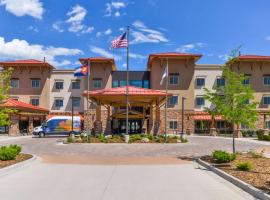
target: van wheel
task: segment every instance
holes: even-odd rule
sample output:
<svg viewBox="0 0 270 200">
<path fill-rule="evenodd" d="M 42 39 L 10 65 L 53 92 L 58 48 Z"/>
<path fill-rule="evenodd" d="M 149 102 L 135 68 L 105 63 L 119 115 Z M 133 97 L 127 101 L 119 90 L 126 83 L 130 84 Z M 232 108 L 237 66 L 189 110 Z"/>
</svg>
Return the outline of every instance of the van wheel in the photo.
<svg viewBox="0 0 270 200">
<path fill-rule="evenodd" d="M 41 138 L 45 137 L 45 136 L 44 132 L 39 132 L 39 137 Z"/>
</svg>

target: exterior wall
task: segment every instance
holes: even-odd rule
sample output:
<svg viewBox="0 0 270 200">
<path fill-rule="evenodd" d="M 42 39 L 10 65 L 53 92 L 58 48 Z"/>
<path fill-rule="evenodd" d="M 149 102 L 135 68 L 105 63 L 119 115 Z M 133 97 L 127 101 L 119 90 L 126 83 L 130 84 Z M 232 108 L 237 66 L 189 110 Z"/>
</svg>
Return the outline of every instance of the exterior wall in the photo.
<svg viewBox="0 0 270 200">
<path fill-rule="evenodd" d="M 216 81 L 217 77 L 221 77 L 222 75 L 222 70 L 221 66 L 217 65 L 196 65 L 195 70 L 195 75 L 194 94 L 194 105 L 195 111 L 203 111 L 204 109 L 204 107 L 210 108 L 211 104 L 209 101 L 205 100 L 205 105 L 203 106 L 197 106 L 195 101 L 197 96 L 203 96 L 205 93 L 204 88 L 206 88 L 213 91 L 213 90 L 216 85 Z M 196 78 L 198 78 L 199 77 L 204 77 L 205 79 L 205 86 L 200 87 L 196 86 Z"/>
<path fill-rule="evenodd" d="M 251 75 L 250 84 L 254 91 L 255 101 L 259 102 L 258 109 L 263 111 L 265 111 L 269 109 L 269 107 L 265 105 L 263 105 L 263 95 L 270 95 L 270 86 L 265 86 L 263 83 L 263 76 L 265 75 L 269 75 L 270 73 L 270 63 L 256 62 L 250 62 L 244 61 L 246 62 L 239 62 L 233 65 L 232 68 L 235 71 L 239 73 L 245 74 L 249 74 Z"/>
<path fill-rule="evenodd" d="M 10 91 L 10 96 L 18 98 L 18 100 L 27 103 L 31 103 L 31 98 L 39 98 L 40 100 L 40 107 L 47 108 L 45 109 L 50 109 L 50 105 L 48 100 L 50 97 L 50 85 L 51 69 L 46 67 L 31 67 L 21 66 L 19 67 L 14 67 L 14 70 L 12 74 L 11 78 L 14 78 L 19 79 L 19 88 L 12 88 Z M 32 88 L 31 85 L 31 79 L 36 79 L 34 78 L 40 79 L 41 83 L 41 87 L 39 88 Z"/>
<path fill-rule="evenodd" d="M 72 70 L 53 70 L 50 81 L 50 94 L 51 92 L 50 99 L 50 106 L 49 108 L 51 112 L 66 112 L 70 113 L 72 110 L 72 104 L 71 97 L 79 97 L 80 99 L 80 107 L 74 107 L 74 112 L 78 112 L 83 113 L 84 111 L 84 106 L 85 100 L 83 96 L 82 95 L 85 89 L 85 83 L 87 78 L 85 77 L 74 77 L 73 73 L 75 72 Z M 64 102 L 64 103 L 63 107 L 56 107 L 55 104 L 55 99 L 57 98 L 63 98 Z M 64 81 L 63 86 L 64 84 L 63 89 L 60 90 L 55 88 L 55 82 L 58 80 Z M 75 80 L 79 80 L 80 82 L 80 89 L 72 89 L 72 81 L 74 81 Z"/>
</svg>

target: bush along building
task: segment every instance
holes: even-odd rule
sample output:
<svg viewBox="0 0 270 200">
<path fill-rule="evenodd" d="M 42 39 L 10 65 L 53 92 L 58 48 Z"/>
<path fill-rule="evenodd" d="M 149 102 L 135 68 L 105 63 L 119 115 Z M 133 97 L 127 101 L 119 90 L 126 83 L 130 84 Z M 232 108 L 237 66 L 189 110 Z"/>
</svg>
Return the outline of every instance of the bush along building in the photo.
<svg viewBox="0 0 270 200">
<path fill-rule="evenodd" d="M 1 128 L 2 132 L 7 132 L 16 136 L 24 132 L 31 133 L 33 127 L 39 125 L 47 118 L 57 115 L 71 115 L 71 97 L 73 101 L 75 115 L 79 115 L 84 122 L 84 128 L 96 133 L 117 134 L 126 133 L 126 93 L 127 89 L 126 72 L 117 70 L 114 59 L 101 57 L 79 58 L 82 65 L 90 66 L 89 76 L 79 77 L 73 77 L 74 70 L 64 70 L 56 69 L 48 63 L 35 60 L 20 60 L 8 62 L 0 62 L 1 67 L 10 67 L 14 68 L 11 81 L 10 99 L 6 102 L 0 108 L 9 106 L 18 111 L 11 117 L 11 126 Z M 145 71 L 130 71 L 128 88 L 129 98 L 129 133 L 139 133 L 162 134 L 166 131 L 170 134 L 182 132 L 182 128 L 185 133 L 209 134 L 212 121 L 211 117 L 205 110 L 213 105 L 202 97 L 205 93 L 204 88 L 212 90 L 216 87 L 226 84 L 222 74 L 222 65 L 195 64 L 202 55 L 181 53 L 159 53 L 149 55 Z M 246 74 L 249 78 L 242 84 L 250 84 L 254 90 L 255 100 L 259 102 L 257 109 L 259 113 L 257 125 L 257 129 L 270 129 L 270 118 L 268 112 L 268 107 L 270 103 L 270 56 L 257 56 L 243 55 L 236 58 L 236 62 L 231 67 L 235 72 Z M 224 120 L 221 116 L 215 116 L 214 123 L 218 133 L 226 133 L 231 134 L 232 125 Z M 167 66 L 168 66 L 167 81 L 161 81 Z M 241 129 L 249 129 L 242 125 Z M 165 110 L 167 116 L 165 120 Z"/>
</svg>

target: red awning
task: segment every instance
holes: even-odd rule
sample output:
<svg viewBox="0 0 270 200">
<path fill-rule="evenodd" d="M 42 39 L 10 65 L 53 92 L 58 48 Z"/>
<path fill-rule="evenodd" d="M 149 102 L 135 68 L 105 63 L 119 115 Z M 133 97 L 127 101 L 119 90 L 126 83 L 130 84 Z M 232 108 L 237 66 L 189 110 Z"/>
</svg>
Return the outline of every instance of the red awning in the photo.
<svg viewBox="0 0 270 200">
<path fill-rule="evenodd" d="M 211 121 L 211 115 L 196 115 L 194 116 L 193 117 L 194 120 Z M 217 116 L 216 115 L 215 120 L 222 120 L 222 117 L 221 116 Z"/>
<path fill-rule="evenodd" d="M 4 103 L 0 105 L 0 108 L 8 108 L 22 111 L 37 112 L 48 113 L 49 111 L 49 110 L 42 108 L 38 106 L 34 106 L 30 104 L 23 102 L 15 100 L 10 98 L 11 99 L 7 99 Z"/>
</svg>

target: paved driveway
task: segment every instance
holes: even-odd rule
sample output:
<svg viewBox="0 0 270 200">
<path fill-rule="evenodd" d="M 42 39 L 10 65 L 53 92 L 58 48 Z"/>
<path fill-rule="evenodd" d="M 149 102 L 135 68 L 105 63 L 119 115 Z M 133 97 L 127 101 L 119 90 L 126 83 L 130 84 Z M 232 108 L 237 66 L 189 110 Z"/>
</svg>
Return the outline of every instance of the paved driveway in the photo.
<svg viewBox="0 0 270 200">
<path fill-rule="evenodd" d="M 57 142 L 58 138 L 25 138 L 17 140 L 7 141 L 0 141 L 0 145 L 12 143 L 16 143 L 23 146 L 24 152 L 31 153 L 38 155 L 41 159 L 28 166 L 8 175 L 0 177 L 0 198 L 5 200 L 60 199 L 66 200 L 73 199 L 89 199 L 93 200 L 108 199 L 122 200 L 131 199 L 153 199 L 157 200 L 184 199 L 199 200 L 210 199 L 232 199 L 236 200 L 247 199 L 253 199 L 252 197 L 225 180 L 206 170 L 189 160 L 179 159 L 185 156 L 194 156 L 203 155 L 209 153 L 214 149 L 231 149 L 231 140 L 220 138 L 191 137 L 188 144 L 103 144 L 74 144 L 64 145 Z M 263 145 L 246 141 L 237 141 L 237 147 L 239 151 L 265 147 Z"/>
</svg>

